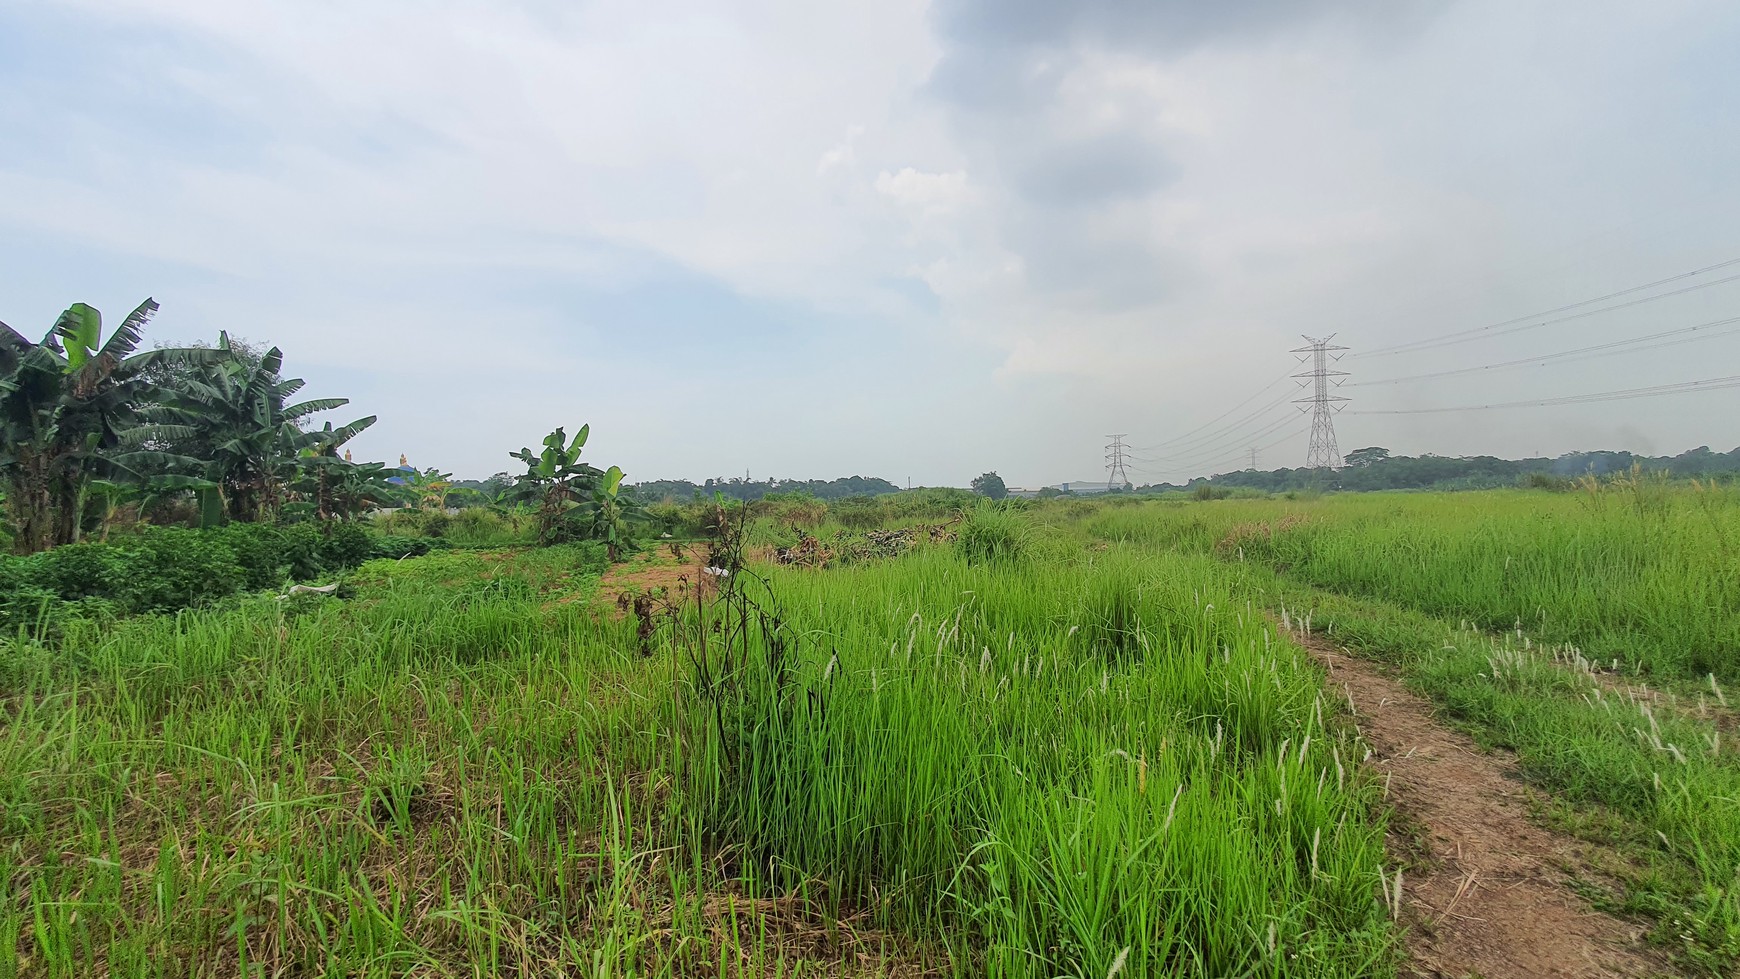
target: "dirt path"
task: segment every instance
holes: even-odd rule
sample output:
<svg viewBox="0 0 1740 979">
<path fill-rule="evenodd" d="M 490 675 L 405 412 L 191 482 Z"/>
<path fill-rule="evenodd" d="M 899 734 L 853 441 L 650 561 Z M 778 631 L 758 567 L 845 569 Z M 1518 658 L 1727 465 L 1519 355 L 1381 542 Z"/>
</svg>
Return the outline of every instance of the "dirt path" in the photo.
<svg viewBox="0 0 1740 979">
<path fill-rule="evenodd" d="M 1404 874 L 1403 903 L 1413 975 L 1451 979 L 1535 979 L 1539 977 L 1634 977 L 1666 974 L 1664 963 L 1641 944 L 1642 928 L 1594 909 L 1569 888 L 1562 868 L 1578 864 L 1578 843 L 1529 822 L 1525 791 L 1510 775 L 1510 763 L 1479 751 L 1471 740 L 1435 721 L 1430 705 L 1368 663 L 1312 636 L 1304 644 L 1329 669 L 1328 688 L 1349 697 L 1363 734 L 1374 750 L 1368 763 L 1389 780 L 1388 796 L 1403 818 L 1416 826 L 1428 853 Z"/>
</svg>

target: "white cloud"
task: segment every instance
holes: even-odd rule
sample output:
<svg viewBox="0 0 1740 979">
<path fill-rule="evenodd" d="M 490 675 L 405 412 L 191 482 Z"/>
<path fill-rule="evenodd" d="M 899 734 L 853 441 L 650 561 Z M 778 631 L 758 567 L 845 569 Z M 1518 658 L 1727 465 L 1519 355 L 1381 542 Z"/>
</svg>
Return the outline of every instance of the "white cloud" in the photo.
<svg viewBox="0 0 1740 979">
<path fill-rule="evenodd" d="M 737 468 L 732 452 L 798 475 L 863 451 L 847 468 L 912 467 L 921 480 L 959 479 L 956 447 L 906 436 L 956 417 L 984 460 L 1017 483 L 1091 471 L 1107 424 L 1158 438 L 1210 416 L 1286 365 L 1296 334 L 1338 331 L 1355 347 L 1479 323 L 1686 268 L 1725 246 L 1740 199 L 1725 177 L 1740 160 L 1740 127 L 1721 125 L 1734 72 L 1711 52 L 1740 34 L 1735 14 L 1714 3 L 1555 5 L 1457 4 L 1431 20 L 1348 17 L 1348 5 L 1077 4 L 973 7 L 970 2 L 549 3 L 88 0 L 16 8 L 75 23 L 91 62 L 114 74 L 84 96 L 48 73 L 0 98 L 0 123 L 48 134 L 67 160 L 9 150 L 0 160 L 0 229 L 131 259 L 140 281 L 177 269 L 182 307 L 213 323 L 228 309 L 294 304 L 254 320 L 303 362 L 409 375 L 479 371 L 484 417 L 465 423 L 524 432 L 562 403 L 622 398 L 613 425 L 664 439 L 665 473 Z M 837 455 L 808 432 L 686 434 L 683 423 L 708 390 L 701 367 L 667 365 L 692 347 L 727 353 L 766 339 L 735 377 L 744 387 L 818 376 L 817 397 L 855 395 Z M 1350 439 L 1441 451 L 1533 451 L 1541 437 L 1367 420 Z M 659 308 L 669 323 L 575 308 L 574 298 L 683 278 L 699 297 Z M 525 374 L 583 374 L 602 361 L 619 374 L 661 378 L 661 400 L 635 414 L 633 378 L 524 396 Z M 883 358 L 948 381 L 935 396 L 887 396 Z M 1669 445 L 1712 437 L 1654 402 L 1639 409 Z M 1615 380 L 1594 371 L 1550 381 L 1563 394 Z M 1455 388 L 1408 392 L 1425 403 L 1478 396 Z M 768 425 L 799 424 L 770 404 Z M 1611 430 L 1591 420 L 1563 438 Z M 544 353 L 525 360 L 503 338 Z"/>
</svg>

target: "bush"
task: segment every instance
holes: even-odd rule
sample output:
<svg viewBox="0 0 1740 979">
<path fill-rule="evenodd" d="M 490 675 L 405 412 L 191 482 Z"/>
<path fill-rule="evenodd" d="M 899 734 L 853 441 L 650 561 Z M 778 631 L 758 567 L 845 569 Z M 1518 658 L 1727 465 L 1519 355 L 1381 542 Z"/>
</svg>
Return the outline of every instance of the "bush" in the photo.
<svg viewBox="0 0 1740 979">
<path fill-rule="evenodd" d="M 982 505 L 971 512 L 957 530 L 956 545 L 958 552 L 970 563 L 1017 560 L 1026 553 L 1032 534 L 1028 523 L 1016 512 L 994 505 Z"/>
<path fill-rule="evenodd" d="M 847 497 L 831 502 L 828 506 L 831 516 L 843 526 L 854 531 L 861 531 L 880 526 L 887 519 L 888 511 L 876 497 Z"/>
<path fill-rule="evenodd" d="M 234 524 L 210 531 L 152 526 L 105 541 L 87 541 L 32 555 L 0 557 L 0 634 L 24 629 L 54 635 L 68 619 L 170 611 L 209 604 L 241 592 L 263 590 L 357 566 L 370 558 L 421 555 L 448 542 L 422 537 L 377 537 L 356 526 Z"/>
<path fill-rule="evenodd" d="M 97 542 L 86 542 L 60 547 L 50 551 L 17 559 L 22 564 L 25 583 L 53 591 L 60 600 L 74 601 L 87 597 L 106 596 L 127 574 L 120 551 L 111 546 Z"/>
<path fill-rule="evenodd" d="M 83 589 L 83 597 L 106 599 L 125 612 L 160 612 L 205 604 L 243 589 L 244 572 L 233 550 L 214 535 L 176 528 L 151 528 L 135 536 L 123 538 L 111 546 L 124 572 L 119 579 Z"/>
<path fill-rule="evenodd" d="M 1552 492 L 1568 492 L 1575 488 L 1577 484 L 1571 479 L 1546 472 L 1530 472 L 1522 479 L 1521 484 L 1524 488 L 1546 490 Z"/>
</svg>

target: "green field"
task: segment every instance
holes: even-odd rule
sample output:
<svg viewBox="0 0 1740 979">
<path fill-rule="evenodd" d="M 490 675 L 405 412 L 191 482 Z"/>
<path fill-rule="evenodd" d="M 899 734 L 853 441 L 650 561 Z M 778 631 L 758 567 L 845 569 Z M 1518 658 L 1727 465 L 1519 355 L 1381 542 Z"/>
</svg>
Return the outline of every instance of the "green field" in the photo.
<svg viewBox="0 0 1740 979">
<path fill-rule="evenodd" d="M 1583 892 L 1591 906 L 1633 917 L 1671 975 L 1728 975 L 1740 957 L 1740 765 L 1727 689 L 1740 673 L 1740 496 L 1723 489 L 1615 483 L 1580 493 L 1506 492 L 1190 502 L 1066 500 L 972 511 L 884 554 L 864 530 L 925 525 L 923 512 L 818 504 L 739 508 L 723 545 L 652 546 L 607 572 L 592 545 L 458 548 L 332 572 L 343 597 L 246 595 L 189 611 L 63 622 L 52 634 L 21 631 L 0 646 L 0 976 L 721 976 L 725 975 L 1390 976 L 1405 968 L 1409 933 L 1395 918 L 1392 881 L 1417 869 L 1347 708 L 1290 632 L 1301 624 L 1386 666 L 1486 747 L 1514 754 L 1547 826 L 1615 856 Z M 681 575 L 691 584 L 627 615 L 608 598 Z M 802 532 L 832 543 L 819 568 L 772 563 Z M 730 576 L 697 573 L 708 546 Z M 723 586 L 697 602 L 692 583 L 706 576 Z"/>
</svg>

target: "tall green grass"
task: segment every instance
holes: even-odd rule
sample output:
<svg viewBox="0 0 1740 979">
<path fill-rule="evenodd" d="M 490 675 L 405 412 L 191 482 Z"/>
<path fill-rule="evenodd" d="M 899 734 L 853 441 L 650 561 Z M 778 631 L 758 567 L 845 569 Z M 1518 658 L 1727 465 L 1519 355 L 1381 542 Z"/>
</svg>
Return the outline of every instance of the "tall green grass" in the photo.
<svg viewBox="0 0 1740 979">
<path fill-rule="evenodd" d="M 947 946 L 969 974 L 1008 975 L 1368 975 L 1388 972 L 1389 920 L 1377 895 L 1384 850 L 1372 790 L 1354 771 L 1355 749 L 1329 722 L 1315 670 L 1232 594 L 1232 572 L 1206 559 L 1156 559 L 1119 551 L 1073 562 L 968 562 L 944 549 L 932 549 L 901 561 L 817 574 L 791 571 L 773 579 L 791 615 L 784 629 L 811 653 L 780 669 L 757 672 L 738 700 L 699 703 L 691 719 L 690 796 L 702 825 L 755 885 L 775 893 L 818 880 L 841 906 L 871 907 L 885 925 Z"/>
<path fill-rule="evenodd" d="M 1740 676 L 1740 491 L 1622 482 L 1575 494 L 1510 491 L 1449 494 L 1368 494 L 1330 497 L 1310 503 L 1232 501 L 1105 511 L 1089 517 L 1085 525 L 1097 537 L 1190 549 L 1266 563 L 1296 580 L 1343 593 L 1374 597 L 1497 632 L 1519 626 L 1543 642 L 1575 645 L 1594 660 L 1613 661 L 1657 677 L 1701 678 L 1712 673 L 1725 682 Z"/>
<path fill-rule="evenodd" d="M 130 619 L 108 629 L 70 633 L 56 649 L 15 642 L 0 647 L 0 976 L 172 976 L 197 974 L 494 975 L 535 969 L 554 958 L 588 962 L 598 948 L 599 893 L 619 870 L 612 836 L 632 836 L 622 774 L 654 767 L 659 751 L 617 629 L 578 604 L 545 604 L 559 581 L 578 587 L 596 576 L 558 548 L 509 573 L 458 555 L 365 567 L 358 600 L 260 598 L 238 609 Z"/>
<path fill-rule="evenodd" d="M 367 976 L 874 974 L 929 963 L 957 975 L 1385 975 L 1391 971 L 1389 915 L 1378 895 L 1383 825 L 1310 666 L 1237 601 L 1227 569 L 1210 562 L 1112 552 L 1078 564 L 1042 547 L 1039 560 L 971 564 L 945 546 L 841 572 L 776 572 L 798 658 L 791 684 L 746 688 L 727 726 L 673 675 L 673 649 L 640 659 L 633 627 L 587 605 L 599 568 L 583 547 L 500 555 L 454 552 L 364 566 L 353 598 L 251 599 L 234 608 L 128 619 L 105 628 L 70 629 L 53 648 L 20 639 L 0 647 L 0 976 L 362 975 Z"/>
</svg>

